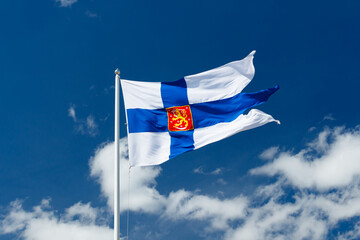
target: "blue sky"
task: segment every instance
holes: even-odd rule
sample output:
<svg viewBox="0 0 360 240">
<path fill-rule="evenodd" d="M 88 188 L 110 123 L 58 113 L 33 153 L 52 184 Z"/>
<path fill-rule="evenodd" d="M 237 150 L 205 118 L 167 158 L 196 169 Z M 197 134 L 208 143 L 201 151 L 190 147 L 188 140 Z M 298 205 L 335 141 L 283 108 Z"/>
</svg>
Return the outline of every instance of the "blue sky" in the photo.
<svg viewBox="0 0 360 240">
<path fill-rule="evenodd" d="M 129 239 L 360 239 L 360 165 L 360 114 L 358 110 L 360 19 L 358 12 L 360 2 L 354 0 L 344 1 L 187 1 L 146 1 L 52 0 L 36 1 L 15 0 L 2 2 L 0 9 L 0 103 L 2 115 L 0 121 L 0 239 L 71 239 L 112 239 L 111 193 L 114 90 L 114 70 L 119 67 L 122 78 L 146 81 L 172 81 L 243 58 L 253 50 L 257 50 L 254 61 L 256 72 L 254 79 L 246 88 L 245 93 L 280 85 L 280 89 L 269 101 L 258 108 L 280 120 L 282 125 L 271 123 L 177 157 L 157 167 L 134 168 L 131 177 Z M 126 236 L 126 183 L 122 190 L 121 232 Z M 126 138 L 122 142 L 123 178 L 126 182 Z M 121 137 L 126 137 L 123 102 L 121 104 Z"/>
</svg>

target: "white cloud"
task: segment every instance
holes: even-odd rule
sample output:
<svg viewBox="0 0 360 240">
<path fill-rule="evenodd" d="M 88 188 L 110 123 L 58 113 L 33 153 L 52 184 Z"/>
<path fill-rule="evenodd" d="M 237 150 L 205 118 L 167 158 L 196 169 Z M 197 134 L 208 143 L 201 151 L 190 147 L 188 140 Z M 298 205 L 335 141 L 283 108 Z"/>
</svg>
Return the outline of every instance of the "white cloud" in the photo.
<svg viewBox="0 0 360 240">
<path fill-rule="evenodd" d="M 183 190 L 181 190 L 170 193 L 166 203 L 166 209 L 163 216 L 175 220 L 184 219 L 203 220 L 210 221 L 211 223 L 212 230 L 226 229 L 229 228 L 229 221 L 241 218 L 245 216 L 245 208 L 247 205 L 247 198 L 240 196 L 230 199 L 220 199 L 194 193 Z"/>
<path fill-rule="evenodd" d="M 75 105 L 70 105 L 69 109 L 68 110 L 68 116 L 72 118 L 75 123 L 77 120 L 76 118 Z"/>
<path fill-rule="evenodd" d="M 160 194 L 156 188 L 156 179 L 161 172 L 161 167 L 133 167 L 131 176 L 130 209 L 137 212 L 152 214 L 174 224 L 183 221 L 197 221 L 207 225 L 199 232 L 208 239 L 213 239 L 214 234 L 223 239 L 230 240 L 295 239 L 293 240 L 310 239 L 320 240 L 329 238 L 346 239 L 360 239 L 360 225 L 356 223 L 352 230 L 331 237 L 331 230 L 335 228 L 340 221 L 347 221 L 360 215 L 360 168 L 357 164 L 359 158 L 360 134 L 359 129 L 349 130 L 342 128 L 326 129 L 314 140 L 296 154 L 272 149 L 270 154 L 264 154 L 269 161 L 275 151 L 275 159 L 258 168 L 251 170 L 252 174 L 264 174 L 270 176 L 278 176 L 272 184 L 259 185 L 250 195 L 234 194 L 231 198 L 208 196 L 197 191 L 193 192 L 181 189 L 173 191 L 167 195 Z M 106 239 L 112 237 L 112 231 L 104 220 L 104 210 L 79 202 L 66 209 L 62 215 L 50 208 L 49 200 L 45 199 L 39 206 L 35 206 L 31 211 L 24 210 L 19 201 L 13 201 L 9 211 L 0 222 L 0 233 L 19 233 L 26 240 L 39 240 L 48 239 L 55 233 L 57 237 L 50 239 Z M 111 210 L 113 203 L 113 142 L 100 145 L 89 162 L 91 174 L 100 184 L 102 194 Z M 125 138 L 120 140 L 121 158 L 121 211 L 127 210 L 128 168 L 127 142 Z M 203 172 L 202 167 L 198 171 Z"/>
<path fill-rule="evenodd" d="M 327 231 L 326 222 L 321 219 L 321 214 L 316 211 L 317 209 L 305 207 L 303 201 L 301 198 L 294 203 L 288 202 L 282 202 L 280 198 L 270 197 L 267 202 L 262 202 L 262 205 L 248 209 L 249 214 L 244 219 L 244 224 L 237 228 L 227 231 L 225 235 L 225 239 L 230 240 L 239 240 L 243 239 L 250 240 L 273 239 L 321 239 Z"/>
<path fill-rule="evenodd" d="M 279 151 L 279 147 L 275 146 L 273 147 L 271 147 L 265 150 L 265 151 L 261 153 L 259 157 L 264 160 L 272 160 L 278 152 Z"/>
<path fill-rule="evenodd" d="M 156 184 L 155 178 L 160 174 L 161 168 L 159 167 L 137 167 L 131 169 L 130 190 L 131 188 L 130 195 L 131 199 L 129 208 L 133 211 L 141 211 L 151 213 L 157 213 L 164 205 L 166 198 L 159 193 L 155 188 Z M 113 181 L 114 171 L 114 142 L 102 144 L 96 151 L 90 162 L 91 176 L 95 178 L 100 185 L 103 196 L 107 199 L 108 206 L 113 207 L 113 189 L 114 185 Z M 128 178 L 129 168 L 127 150 L 127 138 L 120 139 L 120 201 L 123 203 L 127 203 L 128 185 Z M 127 210 L 127 204 L 123 204 L 121 204 L 121 211 Z"/>
<path fill-rule="evenodd" d="M 169 196 L 161 195 L 156 189 L 156 178 L 160 173 L 161 167 L 138 167 L 131 169 L 131 186 L 129 208 L 132 211 L 147 213 L 160 216 L 173 222 L 184 220 L 205 221 L 210 223 L 208 231 L 224 230 L 228 229 L 232 221 L 245 216 L 245 209 L 248 200 L 243 196 L 239 196 L 229 199 L 221 199 L 183 190 L 172 192 Z M 103 210 L 91 207 L 90 203 L 84 204 L 79 202 L 66 209 L 62 215 L 57 216 L 55 211 L 50 210 L 49 200 L 44 199 L 41 205 L 34 207 L 32 211 L 27 211 L 23 209 L 20 201 L 14 201 L 11 205 L 10 210 L 1 221 L 1 234 L 14 233 L 20 234 L 26 240 L 37 240 L 50 239 L 51 234 L 56 234 L 55 240 L 60 239 L 75 239 L 80 240 L 107 239 L 113 232 L 105 223 Z M 94 155 L 89 162 L 91 174 L 100 184 L 102 195 L 106 198 L 110 211 L 113 207 L 113 177 L 114 143 L 104 143 L 96 150 Z M 127 141 L 124 137 L 120 142 L 120 153 L 121 181 L 120 185 L 121 207 L 122 212 L 128 209 L 127 201 L 128 185 L 128 168 Z"/>
<path fill-rule="evenodd" d="M 314 127 L 310 127 L 308 130 L 308 132 L 312 132 L 316 130 L 318 128 Z"/>
<path fill-rule="evenodd" d="M 204 167 L 200 166 L 199 167 L 194 169 L 193 172 L 199 174 L 204 174 L 203 168 Z"/>
<path fill-rule="evenodd" d="M 97 134 L 98 130 L 98 126 L 96 122 L 95 121 L 94 117 L 91 115 L 89 115 L 86 120 L 86 125 L 87 133 L 92 136 L 95 136 Z"/>
<path fill-rule="evenodd" d="M 342 189 L 324 193 L 320 192 L 299 191 L 294 193 L 288 201 L 284 201 L 286 184 L 284 184 L 284 180 L 280 179 L 276 183 L 259 188 L 257 192 L 257 198 L 252 199 L 253 202 L 261 199 L 261 204 L 247 209 L 248 214 L 244 219 L 244 224 L 238 228 L 228 230 L 225 235 L 225 239 L 229 240 L 252 239 L 256 240 L 267 239 L 320 239 L 328 239 L 329 230 L 336 228 L 339 221 L 348 220 L 356 216 L 360 216 L 360 208 L 358 203 L 360 200 L 360 190 L 359 181 L 356 181 L 352 184 Z M 360 235 L 357 224 L 354 229 L 343 236 L 353 236 L 348 239 L 358 239 Z"/>
<path fill-rule="evenodd" d="M 204 171 L 202 166 L 198 166 L 200 167 L 194 169 L 193 172 L 198 174 L 207 175 L 218 175 L 222 174 L 223 170 L 222 168 L 217 168 L 214 170 L 210 172 L 206 172 Z"/>
<path fill-rule="evenodd" d="M 332 113 L 327 114 L 329 115 L 324 116 L 323 121 L 327 120 L 331 121 L 335 121 L 337 119 L 334 118 Z"/>
<path fill-rule="evenodd" d="M 76 217 L 78 217 L 81 222 L 94 224 L 97 218 L 99 213 L 98 209 L 94 208 L 91 207 L 90 203 L 84 204 L 83 204 L 80 202 L 79 202 L 67 209 L 66 210 L 65 219 L 70 220 Z"/>
<path fill-rule="evenodd" d="M 327 190 L 333 188 L 343 187 L 351 183 L 356 177 L 360 175 L 360 133 L 359 129 L 351 130 L 346 130 L 343 128 L 334 128 L 333 130 L 327 129 L 320 133 L 316 141 L 310 143 L 308 148 L 301 150 L 298 154 L 293 154 L 289 152 L 280 153 L 278 157 L 272 162 L 251 171 L 252 174 L 262 174 L 271 176 L 278 175 L 282 175 L 293 185 L 300 188 L 315 188 L 318 190 Z"/>
<path fill-rule="evenodd" d="M 75 2 L 76 4 L 77 0 L 57 0 L 55 1 L 60 3 L 60 7 L 71 7 Z"/>
<path fill-rule="evenodd" d="M 77 118 L 75 109 L 75 105 L 71 104 L 68 110 L 68 116 L 72 118 L 75 124 L 75 128 L 76 132 L 83 134 L 81 135 L 85 135 L 96 136 L 98 133 L 98 124 L 97 124 L 93 115 L 90 115 L 85 119 L 86 120 Z"/>
<path fill-rule="evenodd" d="M 257 190 L 255 195 L 251 196 L 250 202 L 257 202 L 255 206 L 247 208 L 248 215 L 244 219 L 244 224 L 234 229 L 228 229 L 225 233 L 226 240 L 252 239 L 328 239 L 330 230 L 336 228 L 339 221 L 350 221 L 354 217 L 360 216 L 360 207 L 358 203 L 360 199 L 360 168 L 359 164 L 360 154 L 358 147 L 360 143 L 360 134 L 359 129 L 349 130 L 343 128 L 325 129 L 320 135 L 304 149 L 295 154 L 283 152 L 273 161 L 251 171 L 252 174 L 263 174 L 271 176 L 277 175 L 278 179 L 274 184 L 261 186 Z M 359 227 L 357 223 L 352 230 L 329 238 L 346 239 L 358 239 L 360 235 Z M 289 196 L 289 187 L 295 187 Z"/>
<path fill-rule="evenodd" d="M 223 172 L 222 168 L 217 168 L 211 172 L 209 173 L 212 175 L 218 175 L 222 173 Z"/>
<path fill-rule="evenodd" d="M 113 231 L 107 226 L 99 224 L 95 224 L 95 221 L 98 217 L 98 215 L 90 216 L 88 212 L 82 210 L 89 210 L 90 213 L 95 213 L 99 210 L 92 208 L 89 203 L 85 205 L 78 203 L 66 210 L 65 214 L 62 216 L 57 215 L 55 211 L 51 210 L 47 198 L 40 205 L 33 207 L 33 209 L 29 211 L 23 209 L 21 201 L 17 200 L 11 203 L 6 216 L 0 223 L 0 234 L 20 234 L 22 240 L 46 240 L 50 239 L 55 240 L 64 240 L 62 239 L 73 240 L 85 239 L 87 240 L 110 239 L 113 235 Z M 93 221 L 88 222 L 89 216 Z M 75 218 L 76 215 L 79 218 Z"/>
<path fill-rule="evenodd" d="M 98 133 L 98 126 L 96 122 L 94 117 L 91 115 L 89 115 L 86 119 L 86 120 L 81 119 L 77 119 L 75 123 L 75 131 L 83 135 L 96 136 Z"/>
<path fill-rule="evenodd" d="M 131 169 L 130 210 L 144 212 L 161 215 L 174 221 L 183 219 L 204 220 L 210 221 L 213 228 L 218 229 L 223 229 L 227 227 L 228 221 L 244 216 L 244 211 L 247 201 L 245 197 L 240 196 L 230 199 L 220 199 L 183 190 L 172 192 L 169 196 L 161 195 L 156 189 L 156 178 L 160 173 L 161 167 L 136 167 Z M 91 176 L 96 178 L 100 185 L 103 195 L 107 200 L 109 206 L 113 209 L 113 179 L 114 143 L 107 143 L 101 145 L 96 151 L 90 162 Z M 120 200 L 123 204 L 121 206 L 121 211 L 127 210 L 128 170 L 127 139 L 123 137 L 120 141 Z M 212 172 L 219 172 L 215 170 Z"/>
<path fill-rule="evenodd" d="M 220 178 L 216 181 L 219 183 L 223 185 L 226 185 L 227 183 L 224 179 Z"/>
</svg>

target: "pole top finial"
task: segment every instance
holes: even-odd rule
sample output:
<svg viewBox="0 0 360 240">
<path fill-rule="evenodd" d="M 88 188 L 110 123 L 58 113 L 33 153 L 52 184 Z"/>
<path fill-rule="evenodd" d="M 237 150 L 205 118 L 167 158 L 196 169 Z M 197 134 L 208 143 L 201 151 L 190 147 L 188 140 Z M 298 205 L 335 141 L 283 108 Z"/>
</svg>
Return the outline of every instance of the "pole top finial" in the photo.
<svg viewBox="0 0 360 240">
<path fill-rule="evenodd" d="M 120 75 L 120 70 L 117 68 L 115 71 L 116 76 L 117 75 Z"/>
</svg>

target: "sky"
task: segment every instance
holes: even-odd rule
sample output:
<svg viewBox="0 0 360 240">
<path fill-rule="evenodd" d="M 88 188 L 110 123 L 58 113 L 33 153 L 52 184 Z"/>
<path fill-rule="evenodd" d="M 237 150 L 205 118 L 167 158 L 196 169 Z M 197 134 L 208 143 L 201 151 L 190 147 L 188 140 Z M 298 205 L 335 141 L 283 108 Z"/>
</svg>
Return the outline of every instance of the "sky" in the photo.
<svg viewBox="0 0 360 240">
<path fill-rule="evenodd" d="M 151 167 L 136 167 L 131 170 L 129 187 L 127 143 L 124 107 L 121 99 L 121 144 L 121 237 L 131 239 L 156 240 L 199 239 L 253 240 L 263 239 L 360 239 L 360 113 L 358 105 L 360 38 L 360 2 L 355 0 L 339 1 L 230 0 L 182 1 L 45 0 L 41 1 L 12 0 L 0 2 L 0 106 L 1 110 L 0 127 L 0 239 L 44 240 L 53 239 L 85 240 L 112 239 L 113 231 L 114 69 L 119 68 L 123 79 L 159 82 L 175 81 L 185 76 L 202 72 L 245 57 L 255 49 L 255 77 L 243 92 L 254 92 L 280 84 L 280 89 L 264 104 L 257 108 L 281 121 L 281 126 L 274 123 L 240 133 L 221 141 L 179 156 L 159 166 Z"/>
</svg>

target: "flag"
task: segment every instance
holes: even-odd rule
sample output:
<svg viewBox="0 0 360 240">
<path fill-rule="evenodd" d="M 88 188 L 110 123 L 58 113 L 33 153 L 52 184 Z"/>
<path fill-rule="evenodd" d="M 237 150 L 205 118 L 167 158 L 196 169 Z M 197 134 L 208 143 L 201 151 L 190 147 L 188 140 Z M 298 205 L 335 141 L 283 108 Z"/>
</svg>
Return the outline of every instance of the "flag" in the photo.
<svg viewBox="0 0 360 240">
<path fill-rule="evenodd" d="M 241 92 L 253 78 L 255 71 L 253 64 L 254 50 L 245 58 L 208 71 L 186 77 L 173 82 L 148 82 L 121 80 L 127 120 L 129 155 L 130 166 L 158 165 L 182 153 L 197 149 L 230 136 L 239 132 L 257 127 L 273 121 L 278 122 L 271 116 L 253 108 L 245 115 L 245 111 L 266 101 L 272 94 L 278 90 L 278 86 L 257 92 L 249 93 Z"/>
</svg>

